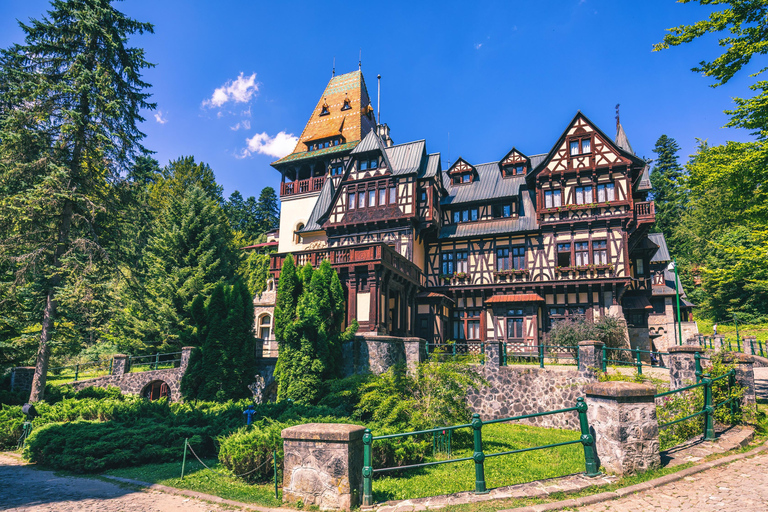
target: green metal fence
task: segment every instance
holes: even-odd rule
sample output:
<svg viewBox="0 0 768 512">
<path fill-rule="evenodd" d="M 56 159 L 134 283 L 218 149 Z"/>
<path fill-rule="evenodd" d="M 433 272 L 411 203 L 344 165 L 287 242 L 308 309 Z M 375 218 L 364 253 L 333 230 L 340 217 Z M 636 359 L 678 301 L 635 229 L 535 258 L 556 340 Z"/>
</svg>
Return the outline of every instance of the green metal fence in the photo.
<svg viewBox="0 0 768 512">
<path fill-rule="evenodd" d="M 735 379 L 735 370 L 732 370 L 716 378 L 710 378 L 707 374 L 702 375 L 700 383 L 695 384 L 671 391 L 656 394 L 654 398 L 661 398 L 675 394 L 702 387 L 704 392 L 704 400 L 702 409 L 690 415 L 668 422 L 659 425 L 659 429 L 666 428 L 678 423 L 692 419 L 699 416 L 704 416 L 704 440 L 715 440 L 714 423 L 714 416 L 715 410 L 719 407 L 729 404 L 731 408 L 731 413 L 734 414 L 739 406 L 738 398 L 731 396 L 731 391 L 736 384 Z M 728 378 L 728 394 L 729 398 L 717 404 L 712 404 L 713 395 L 712 390 L 713 383 Z"/>
<path fill-rule="evenodd" d="M 56 367 L 49 367 L 47 375 L 47 381 L 51 383 L 61 381 L 68 382 L 94 378 L 111 374 L 112 368 L 112 360 L 110 359 Z"/>
<path fill-rule="evenodd" d="M 161 353 L 149 355 L 137 356 L 132 356 L 128 358 L 127 363 L 126 372 L 139 372 L 162 369 L 174 368 L 180 366 L 182 352 L 174 352 L 172 353 Z"/>
<path fill-rule="evenodd" d="M 496 457 L 580 443 L 583 447 L 585 458 L 585 474 L 591 477 L 599 475 L 594 449 L 594 439 L 590 432 L 587 416 L 587 405 L 583 397 L 579 397 L 575 407 L 493 420 L 483 422 L 478 414 L 473 414 L 471 423 L 418 431 L 378 436 L 373 436 L 370 429 L 366 429 L 363 436 L 364 452 L 363 483 L 363 506 L 373 506 L 373 478 L 375 474 L 393 471 L 398 471 L 466 461 L 474 461 L 475 477 L 475 494 L 487 493 L 484 462 L 487 458 Z M 578 413 L 581 435 L 579 439 L 558 443 L 488 454 L 483 451 L 482 430 L 484 425 L 520 420 L 557 414 L 574 412 Z M 436 433 L 443 435 L 464 428 L 471 429 L 473 433 L 473 456 L 426 462 L 417 464 L 379 468 L 373 468 L 373 443 L 377 440 L 400 438 L 417 435 L 433 434 L 433 440 Z"/>
<path fill-rule="evenodd" d="M 663 368 L 663 361 L 660 352 L 637 349 L 615 348 L 604 346 L 602 350 L 602 371 L 605 372 L 609 364 L 620 366 L 630 366 L 634 367 L 639 375 L 642 375 L 644 365 L 653 368 Z"/>
</svg>

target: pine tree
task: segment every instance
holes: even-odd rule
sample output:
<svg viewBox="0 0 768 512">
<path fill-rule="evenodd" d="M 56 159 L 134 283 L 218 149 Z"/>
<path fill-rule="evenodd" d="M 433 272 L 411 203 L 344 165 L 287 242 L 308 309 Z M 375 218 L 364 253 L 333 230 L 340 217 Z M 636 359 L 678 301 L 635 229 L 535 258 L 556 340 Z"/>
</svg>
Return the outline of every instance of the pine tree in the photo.
<svg viewBox="0 0 768 512">
<path fill-rule="evenodd" d="M 233 280 L 239 254 L 231 247 L 232 233 L 220 207 L 199 187 L 193 186 L 181 197 L 174 196 L 156 220 L 144 257 L 146 272 L 144 287 L 130 302 L 114 324 L 116 330 L 121 333 L 124 343 L 135 351 L 177 350 L 192 339 L 192 302 L 199 296 L 206 300 L 218 284 Z"/>
<path fill-rule="evenodd" d="M 256 206 L 257 229 L 262 233 L 275 229 L 279 226 L 279 210 L 277 198 L 275 191 L 272 187 L 265 187 L 262 190 Z"/>
<path fill-rule="evenodd" d="M 162 169 L 161 177 L 151 189 L 151 200 L 153 205 L 160 209 L 166 205 L 172 197 L 184 195 L 189 188 L 196 186 L 204 191 L 205 195 L 219 205 L 223 205 L 223 187 L 216 182 L 214 173 L 211 167 L 204 162 L 196 163 L 193 156 L 183 156 L 171 162 Z"/>
<path fill-rule="evenodd" d="M 151 66 L 144 58 L 143 50 L 127 46 L 128 35 L 153 31 L 152 25 L 130 19 L 112 7 L 110 0 L 54 0 L 47 17 L 19 25 L 25 34 L 25 42 L 0 52 L 0 179 L 0 216 L 3 220 L 0 236 L 0 257 L 13 265 L 14 279 L 7 289 L 34 284 L 34 311 L 40 326 L 35 372 L 30 401 L 43 399 L 51 341 L 56 335 L 60 301 L 64 295 L 87 281 L 82 279 L 100 264 L 111 265 L 107 249 L 102 243 L 103 220 L 117 207 L 113 184 L 119 182 L 135 156 L 146 151 L 139 143 L 144 135 L 137 126 L 142 119 L 140 109 L 153 109 L 140 74 L 141 70 Z"/>
<path fill-rule="evenodd" d="M 677 154 L 680 148 L 674 139 L 663 134 L 657 141 L 653 150 L 657 155 L 650 176 L 653 198 L 655 203 L 656 215 L 655 229 L 664 234 L 668 244 L 673 244 L 673 228 L 680 220 L 682 213 L 685 196 L 683 188 L 683 168 L 679 165 Z"/>
<path fill-rule="evenodd" d="M 201 295 L 195 299 L 192 307 L 193 321 L 196 327 L 196 348 L 191 355 L 188 369 L 182 380 L 182 393 L 186 399 L 212 400 L 221 401 L 246 398 L 252 395 L 247 386 L 254 381 L 256 364 L 255 355 L 255 339 L 253 331 L 253 319 L 254 315 L 252 298 L 243 282 L 239 279 L 233 286 L 221 284 L 216 286 L 207 302 Z"/>
</svg>

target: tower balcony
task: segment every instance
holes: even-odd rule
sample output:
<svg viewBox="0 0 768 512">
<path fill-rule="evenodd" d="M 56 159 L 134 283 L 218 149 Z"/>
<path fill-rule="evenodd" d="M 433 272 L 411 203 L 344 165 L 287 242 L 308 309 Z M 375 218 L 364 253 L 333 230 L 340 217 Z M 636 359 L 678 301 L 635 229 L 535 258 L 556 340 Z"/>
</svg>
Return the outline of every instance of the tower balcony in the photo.
<svg viewBox="0 0 768 512">
<path fill-rule="evenodd" d="M 306 179 L 289 182 L 281 182 L 280 195 L 282 197 L 295 195 L 314 192 L 319 192 L 322 188 L 325 180 L 325 176 L 317 176 Z"/>
<path fill-rule="evenodd" d="M 635 208 L 635 214 L 636 220 L 638 225 L 643 224 L 651 224 L 655 222 L 655 206 L 654 201 L 646 201 L 642 202 L 637 202 L 634 204 Z"/>
</svg>

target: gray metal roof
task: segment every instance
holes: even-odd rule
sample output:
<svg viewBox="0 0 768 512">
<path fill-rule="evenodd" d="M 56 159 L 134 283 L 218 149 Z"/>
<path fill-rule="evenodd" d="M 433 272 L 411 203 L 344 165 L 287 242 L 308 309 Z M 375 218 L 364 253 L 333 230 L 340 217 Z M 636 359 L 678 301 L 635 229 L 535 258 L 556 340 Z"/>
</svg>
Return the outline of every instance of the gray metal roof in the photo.
<svg viewBox="0 0 768 512">
<path fill-rule="evenodd" d="M 323 229 L 318 221 L 326 212 L 331 206 L 331 202 L 333 198 L 335 190 L 332 179 L 326 179 L 319 196 L 307 223 L 302 229 L 297 232 L 301 233 L 319 231 Z"/>
<path fill-rule="evenodd" d="M 635 154 L 630 144 L 627 136 L 621 124 L 618 124 L 616 137 L 615 142 L 620 148 L 629 153 Z"/>
<path fill-rule="evenodd" d="M 661 263 L 671 261 L 671 259 L 664 235 L 661 233 L 648 233 L 648 239 L 659 247 L 651 259 L 649 263 Z"/>
<path fill-rule="evenodd" d="M 664 271 L 664 277 L 665 285 L 656 285 L 652 286 L 652 296 L 676 296 L 675 287 L 675 277 L 674 272 L 666 269 Z M 682 284 L 678 278 L 678 289 L 680 294 L 681 302 L 684 298 L 688 298 Z"/>
<path fill-rule="evenodd" d="M 479 178 L 468 184 L 453 185 L 449 179 L 446 185 L 449 194 L 440 200 L 442 205 L 449 205 L 508 197 L 518 195 L 520 186 L 525 184 L 525 176 L 503 177 L 498 162 L 492 162 L 475 166 Z"/>
<path fill-rule="evenodd" d="M 422 169 L 425 152 L 425 140 L 411 142 L 392 146 L 384 149 L 392 165 L 390 168 L 393 175 L 402 175 L 416 173 Z"/>
<path fill-rule="evenodd" d="M 439 236 L 440 239 L 448 239 L 521 232 L 535 231 L 539 228 L 533 203 L 534 193 L 521 186 L 520 191 L 522 198 L 522 206 L 521 215 L 515 219 L 500 219 L 484 221 L 453 224 L 447 225 L 441 228 Z"/>
<path fill-rule="evenodd" d="M 644 191 L 649 191 L 653 188 L 650 180 L 649 173 L 650 165 L 646 164 L 637 183 L 635 190 L 639 192 Z"/>
<path fill-rule="evenodd" d="M 440 164 L 440 153 L 434 153 L 428 155 L 427 163 L 425 167 L 424 173 L 419 175 L 419 178 L 427 178 L 436 176 L 438 172 L 440 172 L 441 167 Z"/>
<path fill-rule="evenodd" d="M 354 155 L 372 151 L 379 151 L 384 158 L 386 167 L 394 174 L 395 172 L 387 153 L 385 146 L 378 135 L 372 129 L 366 136 L 349 154 Z"/>
<path fill-rule="evenodd" d="M 546 153 L 542 153 L 544 154 L 539 154 L 530 156 L 531 169 L 535 168 L 542 162 L 546 159 L 547 155 Z"/>
</svg>

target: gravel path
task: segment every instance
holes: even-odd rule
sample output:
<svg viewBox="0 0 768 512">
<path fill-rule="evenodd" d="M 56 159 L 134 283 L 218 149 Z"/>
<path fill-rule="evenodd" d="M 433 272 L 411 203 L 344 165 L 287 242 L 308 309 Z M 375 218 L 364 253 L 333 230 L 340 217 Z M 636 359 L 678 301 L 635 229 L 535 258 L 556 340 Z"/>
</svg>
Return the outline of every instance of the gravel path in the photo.
<svg viewBox="0 0 768 512">
<path fill-rule="evenodd" d="M 752 458 L 741 460 L 718 468 L 714 468 L 673 483 L 613 501 L 578 508 L 578 512 L 629 512 L 652 511 L 678 512 L 685 511 L 710 512 L 762 512 L 768 510 L 768 452 L 764 452 Z"/>
<path fill-rule="evenodd" d="M 0 454 L 0 510 L 39 512 L 79 512 L 83 511 L 104 512 L 196 512 L 233 510 L 191 498 L 150 491 L 135 491 L 107 482 L 95 479 L 57 476 L 51 471 L 37 470 L 22 464 L 18 459 Z"/>
</svg>

